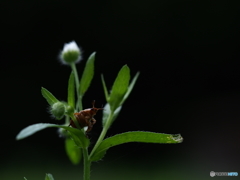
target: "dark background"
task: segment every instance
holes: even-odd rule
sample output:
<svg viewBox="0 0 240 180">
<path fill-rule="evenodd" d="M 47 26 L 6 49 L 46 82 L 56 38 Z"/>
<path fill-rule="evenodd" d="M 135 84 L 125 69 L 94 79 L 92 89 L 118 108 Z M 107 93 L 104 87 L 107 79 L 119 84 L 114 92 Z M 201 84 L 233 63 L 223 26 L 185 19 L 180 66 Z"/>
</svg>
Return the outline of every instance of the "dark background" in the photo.
<svg viewBox="0 0 240 180">
<path fill-rule="evenodd" d="M 240 17 L 239 4 L 234 1 L 186 1 L 147 0 L 113 1 L 41 0 L 27 1 L 1 0 L 0 7 L 1 39 L 0 43 L 1 77 L 1 149 L 0 179 L 21 179 L 25 176 L 30 180 L 43 180 L 45 173 L 52 173 L 56 180 L 70 179 L 75 180 L 82 178 L 82 165 L 76 166 L 71 165 L 65 154 L 63 140 L 58 135 L 55 128 L 47 129 L 21 141 L 16 141 L 15 137 L 20 130 L 28 125 L 41 122 L 46 123 L 61 123 L 50 118 L 47 112 L 47 104 L 41 95 L 40 90 L 42 86 L 48 89 L 60 100 L 66 100 L 67 90 L 67 84 L 70 68 L 60 64 L 57 57 L 62 48 L 64 43 L 74 40 L 82 47 L 84 60 L 78 65 L 79 75 L 83 69 L 85 61 L 92 52 L 96 50 L 95 76 L 91 86 L 83 100 L 84 109 L 90 107 L 94 98 L 98 107 L 105 103 L 100 74 L 103 73 L 109 90 L 119 70 L 125 63 L 130 66 L 132 78 L 138 70 L 141 73 L 133 92 L 125 103 L 120 115 L 109 131 L 108 136 L 123 132 L 135 130 L 141 130 L 166 133 L 181 133 L 184 139 L 183 143 L 173 145 L 145 144 L 135 143 L 122 145 L 109 150 L 106 157 L 99 163 L 92 163 L 92 179 L 149 179 L 153 180 L 164 179 L 208 179 L 210 171 L 221 172 L 240 172 L 239 111 L 240 92 L 239 33 L 240 27 L 239 23 Z M 93 143 L 101 132 L 101 112 L 96 116 L 97 122 L 91 134 Z"/>
</svg>

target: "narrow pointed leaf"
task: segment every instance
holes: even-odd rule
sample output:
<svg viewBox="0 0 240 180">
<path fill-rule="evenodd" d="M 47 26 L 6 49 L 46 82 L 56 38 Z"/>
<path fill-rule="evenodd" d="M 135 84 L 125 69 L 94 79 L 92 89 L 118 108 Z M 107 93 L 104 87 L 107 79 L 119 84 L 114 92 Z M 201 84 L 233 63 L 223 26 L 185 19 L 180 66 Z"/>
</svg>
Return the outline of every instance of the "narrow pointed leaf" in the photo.
<svg viewBox="0 0 240 180">
<path fill-rule="evenodd" d="M 94 66 L 95 56 L 95 52 L 91 54 L 86 63 L 83 74 L 82 73 L 82 77 L 80 81 L 79 91 L 81 96 L 83 96 L 85 92 L 86 92 L 89 87 L 94 75 Z"/>
<path fill-rule="evenodd" d="M 56 98 L 55 97 L 53 94 L 46 89 L 42 87 L 41 90 L 42 96 L 46 99 L 49 104 L 49 105 L 53 105 L 55 103 L 60 101 Z"/>
<path fill-rule="evenodd" d="M 89 145 L 89 140 L 81 130 L 74 128 L 68 126 L 60 125 L 45 123 L 39 123 L 37 124 L 31 125 L 27 127 L 20 131 L 16 138 L 18 140 L 20 140 L 32 135 L 37 132 L 46 128 L 54 127 L 61 128 L 65 129 L 66 130 L 72 135 L 75 142 L 79 147 L 88 147 Z"/>
<path fill-rule="evenodd" d="M 137 73 L 134 77 L 129 86 L 127 91 L 124 96 L 123 101 L 122 99 L 121 106 L 123 104 L 130 94 L 138 78 L 140 74 L 140 72 L 137 72 Z"/>
<path fill-rule="evenodd" d="M 81 148 L 78 147 L 72 139 L 68 137 L 69 138 L 66 138 L 65 142 L 65 146 L 66 152 L 71 162 L 76 165 L 80 163 L 78 162 L 80 162 L 82 157 Z"/>
<path fill-rule="evenodd" d="M 45 177 L 45 180 L 54 180 L 53 176 L 51 175 L 53 174 L 49 174 L 47 173 Z"/>
<path fill-rule="evenodd" d="M 70 105 L 74 110 L 75 108 L 75 84 L 74 80 L 75 81 L 74 77 L 74 73 L 72 72 L 71 72 L 68 83 L 68 105 Z"/>
<path fill-rule="evenodd" d="M 105 96 L 107 103 L 109 99 L 109 97 L 107 89 L 103 75 L 101 75 L 101 79 L 103 86 Z"/>
<path fill-rule="evenodd" d="M 115 79 L 110 96 L 109 101 L 110 106 L 112 111 L 115 111 L 118 107 L 123 99 L 124 96 L 128 88 L 130 77 L 130 70 L 128 66 L 126 65 L 124 65 L 119 72 L 116 79 Z"/>
<path fill-rule="evenodd" d="M 181 143 L 183 139 L 180 134 L 175 135 L 159 133 L 149 132 L 138 131 L 134 131 L 132 132 L 128 132 L 116 135 L 106 139 L 102 141 L 102 142 L 96 150 L 94 154 L 92 155 L 91 160 L 92 161 L 97 161 L 104 157 L 105 154 L 107 150 L 111 147 L 125 143 L 133 142 L 152 143 Z"/>
</svg>

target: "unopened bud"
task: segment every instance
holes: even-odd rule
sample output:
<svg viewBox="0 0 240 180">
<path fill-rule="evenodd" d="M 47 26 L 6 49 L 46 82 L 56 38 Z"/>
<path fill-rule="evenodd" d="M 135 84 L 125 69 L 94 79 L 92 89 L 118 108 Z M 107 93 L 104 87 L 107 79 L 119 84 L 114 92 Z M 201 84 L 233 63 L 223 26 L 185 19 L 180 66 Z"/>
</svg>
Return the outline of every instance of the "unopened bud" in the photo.
<svg viewBox="0 0 240 180">
<path fill-rule="evenodd" d="M 82 53 L 80 49 L 77 45 L 75 41 L 73 41 L 65 44 L 63 49 L 60 54 L 60 59 L 63 64 L 68 64 L 77 63 L 81 61 L 82 57 L 81 58 Z"/>
<path fill-rule="evenodd" d="M 54 103 L 51 107 L 50 111 L 54 118 L 56 118 L 58 120 L 62 119 L 64 117 L 65 113 L 66 109 L 65 111 L 65 107 L 64 103 L 60 102 L 55 102 L 57 103 Z"/>
</svg>

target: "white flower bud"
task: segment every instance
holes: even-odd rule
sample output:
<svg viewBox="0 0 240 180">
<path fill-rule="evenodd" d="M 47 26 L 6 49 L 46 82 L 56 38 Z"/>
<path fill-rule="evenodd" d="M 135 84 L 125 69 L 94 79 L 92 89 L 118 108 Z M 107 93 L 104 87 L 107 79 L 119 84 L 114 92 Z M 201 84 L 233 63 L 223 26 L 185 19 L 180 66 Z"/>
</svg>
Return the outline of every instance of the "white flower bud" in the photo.
<svg viewBox="0 0 240 180">
<path fill-rule="evenodd" d="M 63 49 L 60 54 L 60 61 L 64 64 L 69 64 L 76 63 L 80 62 L 82 58 L 81 55 L 82 53 L 80 49 L 77 45 L 75 41 L 73 41 L 65 44 Z"/>
</svg>

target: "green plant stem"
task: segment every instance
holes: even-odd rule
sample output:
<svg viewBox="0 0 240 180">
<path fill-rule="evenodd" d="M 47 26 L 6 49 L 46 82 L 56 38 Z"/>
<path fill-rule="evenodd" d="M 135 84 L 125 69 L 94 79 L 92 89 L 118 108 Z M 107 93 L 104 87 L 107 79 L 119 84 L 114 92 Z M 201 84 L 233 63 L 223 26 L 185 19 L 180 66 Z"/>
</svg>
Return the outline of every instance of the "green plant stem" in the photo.
<svg viewBox="0 0 240 180">
<path fill-rule="evenodd" d="M 83 110 L 82 109 L 82 98 L 79 92 L 79 79 L 78 74 L 75 63 L 73 63 L 72 62 L 71 67 L 74 73 L 76 87 L 75 85 L 76 89 L 77 95 L 77 103 L 76 107 L 77 111 Z"/>
<path fill-rule="evenodd" d="M 86 180 L 90 180 L 90 171 L 91 161 L 89 159 L 88 152 L 87 148 L 84 148 L 82 149 L 84 161 L 84 172 L 83 179 Z"/>
<path fill-rule="evenodd" d="M 106 122 L 100 135 L 95 145 L 90 154 L 89 159 L 91 158 L 91 157 L 94 153 L 103 140 L 111 124 L 113 117 L 113 113 L 112 110 Z"/>
</svg>

